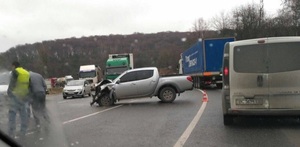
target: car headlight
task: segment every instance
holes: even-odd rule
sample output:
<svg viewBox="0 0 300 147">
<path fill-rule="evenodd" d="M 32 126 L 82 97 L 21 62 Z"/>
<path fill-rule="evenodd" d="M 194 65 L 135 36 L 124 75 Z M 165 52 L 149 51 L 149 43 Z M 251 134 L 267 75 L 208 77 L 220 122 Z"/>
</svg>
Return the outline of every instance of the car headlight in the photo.
<svg viewBox="0 0 300 147">
<path fill-rule="evenodd" d="M 82 91 L 82 89 L 78 89 L 75 91 Z"/>
</svg>

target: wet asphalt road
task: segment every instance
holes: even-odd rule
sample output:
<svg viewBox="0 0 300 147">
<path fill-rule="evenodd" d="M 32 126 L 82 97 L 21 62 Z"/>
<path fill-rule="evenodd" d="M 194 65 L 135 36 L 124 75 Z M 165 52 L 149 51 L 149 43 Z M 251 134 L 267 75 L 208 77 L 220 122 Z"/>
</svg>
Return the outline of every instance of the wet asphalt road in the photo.
<svg viewBox="0 0 300 147">
<path fill-rule="evenodd" d="M 193 90 L 181 94 L 173 103 L 167 104 L 159 102 L 159 99 L 155 97 L 151 99 L 149 98 L 121 101 L 113 106 L 109 107 L 90 106 L 91 97 L 81 98 L 76 98 L 64 100 L 61 95 L 47 95 L 47 105 L 52 121 L 52 131 L 50 136 L 55 136 L 54 139 L 66 146 L 104 147 L 108 146 L 115 147 L 123 147 L 127 146 L 134 147 L 146 146 L 153 147 L 173 147 L 180 137 L 189 125 L 202 105 L 202 98 L 203 94 L 197 90 Z M 188 147 L 215 146 L 226 146 L 230 147 L 235 146 L 286 146 L 300 146 L 300 123 L 298 119 L 290 118 L 237 118 L 233 126 L 223 126 L 221 103 L 221 90 L 213 89 L 206 90 L 209 100 L 200 119 L 188 137 L 184 145 Z"/>
</svg>

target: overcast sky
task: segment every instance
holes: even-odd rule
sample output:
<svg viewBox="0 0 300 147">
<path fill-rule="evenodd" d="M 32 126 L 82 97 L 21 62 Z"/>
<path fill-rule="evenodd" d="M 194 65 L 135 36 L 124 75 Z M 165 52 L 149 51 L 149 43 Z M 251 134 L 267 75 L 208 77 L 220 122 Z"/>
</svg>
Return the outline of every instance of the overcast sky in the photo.
<svg viewBox="0 0 300 147">
<path fill-rule="evenodd" d="M 0 52 L 8 51 L 8 49 L 17 45 L 29 44 L 46 40 L 50 40 L 74 37 L 78 37 L 96 35 L 121 34 L 131 34 L 135 32 L 146 33 L 154 33 L 166 31 L 190 31 L 195 20 L 201 17 L 208 20 L 222 12 L 230 12 L 235 8 L 244 4 L 251 3 L 259 3 L 261 0 L 117 0 L 28 0 L 0 0 Z M 268 14 L 275 14 L 277 10 L 281 8 L 281 0 L 264 0 L 265 8 Z"/>
</svg>

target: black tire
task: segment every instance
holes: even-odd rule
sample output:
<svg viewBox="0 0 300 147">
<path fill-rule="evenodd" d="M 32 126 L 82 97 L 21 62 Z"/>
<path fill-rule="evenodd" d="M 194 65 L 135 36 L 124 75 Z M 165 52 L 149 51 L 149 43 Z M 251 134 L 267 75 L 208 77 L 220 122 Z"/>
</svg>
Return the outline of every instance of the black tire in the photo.
<svg viewBox="0 0 300 147">
<path fill-rule="evenodd" d="M 217 83 L 219 84 L 215 84 L 217 85 L 217 89 L 222 89 L 222 84 L 221 83 Z"/>
<path fill-rule="evenodd" d="M 176 97 L 176 93 L 174 89 L 170 87 L 165 87 L 160 91 L 159 96 L 159 100 L 160 98 L 162 102 L 166 103 L 170 103 L 174 101 Z"/>
<path fill-rule="evenodd" d="M 66 99 L 68 97 L 64 96 L 63 95 L 63 99 Z"/>
<path fill-rule="evenodd" d="M 87 95 L 90 97 L 91 96 L 91 92 Z"/>
<path fill-rule="evenodd" d="M 234 120 L 234 117 L 230 115 L 225 115 L 224 113 L 223 118 L 223 122 L 225 126 L 229 126 L 233 124 L 234 122 L 233 118 Z"/>
<path fill-rule="evenodd" d="M 99 105 L 104 106 L 111 106 L 113 104 L 113 100 L 109 97 L 109 94 L 105 93 L 106 94 L 102 94 L 99 99 Z"/>
</svg>

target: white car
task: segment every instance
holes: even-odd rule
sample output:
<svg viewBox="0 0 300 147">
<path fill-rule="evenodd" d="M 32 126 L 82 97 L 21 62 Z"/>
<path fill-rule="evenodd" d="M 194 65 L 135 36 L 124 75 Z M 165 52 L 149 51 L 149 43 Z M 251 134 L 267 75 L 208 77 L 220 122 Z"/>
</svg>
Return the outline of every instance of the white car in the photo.
<svg viewBox="0 0 300 147">
<path fill-rule="evenodd" d="M 86 95 L 91 96 L 91 85 L 87 82 L 89 81 L 83 80 L 71 80 L 71 82 L 70 80 L 64 88 L 63 91 L 63 98 L 66 99 L 68 97 L 84 97 Z"/>
</svg>

